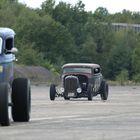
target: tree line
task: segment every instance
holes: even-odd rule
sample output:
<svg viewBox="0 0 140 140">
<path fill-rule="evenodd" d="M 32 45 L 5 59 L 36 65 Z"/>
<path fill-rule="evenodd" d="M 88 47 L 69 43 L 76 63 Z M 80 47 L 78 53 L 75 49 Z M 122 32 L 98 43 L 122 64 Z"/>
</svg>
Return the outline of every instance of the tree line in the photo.
<svg viewBox="0 0 140 140">
<path fill-rule="evenodd" d="M 115 80 L 123 77 L 129 80 L 133 80 L 140 83 L 140 33 L 136 33 L 131 29 L 115 31 L 112 27 L 111 23 L 123 23 L 140 24 L 140 12 L 132 12 L 128 10 L 124 10 L 120 12 L 114 14 L 110 14 L 107 9 L 103 7 L 99 7 L 93 12 L 85 10 L 85 4 L 80 0 L 74 5 L 62 1 L 56 4 L 55 0 L 47 0 L 41 4 L 41 8 L 32 9 L 23 4 L 19 3 L 18 0 L 0 0 L 0 27 L 9 27 L 15 30 L 16 34 L 15 42 L 16 46 L 19 50 L 18 56 L 17 56 L 19 60 L 18 63 L 28 65 L 38 65 L 43 66 L 55 72 L 60 72 L 61 67 L 64 63 L 75 62 L 80 62 L 97 63 L 102 66 L 104 76 L 108 79 Z"/>
</svg>

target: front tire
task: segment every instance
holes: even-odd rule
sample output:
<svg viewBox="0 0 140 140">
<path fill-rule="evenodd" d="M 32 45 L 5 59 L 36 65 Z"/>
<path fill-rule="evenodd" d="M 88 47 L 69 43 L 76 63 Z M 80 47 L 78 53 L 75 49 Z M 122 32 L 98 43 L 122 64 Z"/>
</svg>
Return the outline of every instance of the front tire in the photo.
<svg viewBox="0 0 140 140">
<path fill-rule="evenodd" d="M 9 126 L 10 124 L 9 118 L 8 105 L 9 104 L 8 101 L 8 90 L 9 86 L 8 88 L 8 83 L 1 83 L 0 86 L 0 124 L 3 126 Z"/>
<path fill-rule="evenodd" d="M 14 121 L 17 122 L 28 122 L 30 118 L 31 104 L 31 92 L 30 81 L 28 79 L 24 78 L 18 78 L 14 80 L 12 86 L 12 104 L 13 102 L 12 111 L 12 116 Z"/>
<path fill-rule="evenodd" d="M 108 85 L 104 79 L 101 84 L 100 93 L 101 99 L 103 100 L 107 100 L 108 98 Z"/>
<path fill-rule="evenodd" d="M 53 83 L 50 87 L 50 100 L 55 100 L 56 91 L 56 87 Z"/>
<path fill-rule="evenodd" d="M 70 100 L 70 98 L 66 96 L 65 95 L 63 92 L 64 96 L 65 101 L 66 100 Z"/>
</svg>

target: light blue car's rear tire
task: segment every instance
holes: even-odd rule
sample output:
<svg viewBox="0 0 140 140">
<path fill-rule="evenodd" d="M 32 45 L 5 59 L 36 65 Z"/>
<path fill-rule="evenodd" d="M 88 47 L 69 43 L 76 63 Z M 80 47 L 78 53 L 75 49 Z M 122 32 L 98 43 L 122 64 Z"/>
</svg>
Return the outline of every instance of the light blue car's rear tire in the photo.
<svg viewBox="0 0 140 140">
<path fill-rule="evenodd" d="M 14 80 L 12 84 L 12 105 L 13 103 L 12 108 L 12 116 L 14 121 L 17 122 L 28 122 L 30 119 L 31 103 L 31 92 L 30 81 L 28 79 L 24 78 L 18 78 Z"/>
</svg>

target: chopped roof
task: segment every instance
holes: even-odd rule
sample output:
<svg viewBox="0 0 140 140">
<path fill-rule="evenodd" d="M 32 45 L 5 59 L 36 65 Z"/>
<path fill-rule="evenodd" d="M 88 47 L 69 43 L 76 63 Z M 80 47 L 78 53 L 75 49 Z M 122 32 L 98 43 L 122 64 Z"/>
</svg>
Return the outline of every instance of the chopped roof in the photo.
<svg viewBox="0 0 140 140">
<path fill-rule="evenodd" d="M 1 26 L 0 31 L 0 36 L 3 37 L 14 36 L 15 34 L 15 33 L 12 29 L 8 28 L 2 28 Z"/>
<path fill-rule="evenodd" d="M 100 65 L 93 63 L 66 63 L 68 64 L 64 64 L 62 67 L 62 68 L 69 67 L 86 67 L 95 68 L 100 67 Z"/>
</svg>

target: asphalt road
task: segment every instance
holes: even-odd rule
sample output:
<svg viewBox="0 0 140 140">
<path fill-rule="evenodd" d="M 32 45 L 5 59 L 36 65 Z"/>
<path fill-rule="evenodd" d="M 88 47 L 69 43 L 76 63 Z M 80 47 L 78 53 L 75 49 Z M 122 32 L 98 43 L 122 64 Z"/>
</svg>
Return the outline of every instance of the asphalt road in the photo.
<svg viewBox="0 0 140 140">
<path fill-rule="evenodd" d="M 140 87 L 136 86 L 131 87 L 125 86 L 127 87 L 120 87 L 116 86 L 114 87 L 110 87 L 109 99 L 105 102 L 101 101 L 100 96 L 93 98 L 93 101 L 89 101 L 86 99 L 74 99 L 66 102 L 63 98 L 58 98 L 54 101 L 49 101 L 49 91 L 48 87 L 42 86 L 32 86 L 32 104 L 31 121 L 28 123 L 16 123 L 12 122 L 10 127 L 0 127 L 0 140 L 140 140 Z"/>
</svg>

